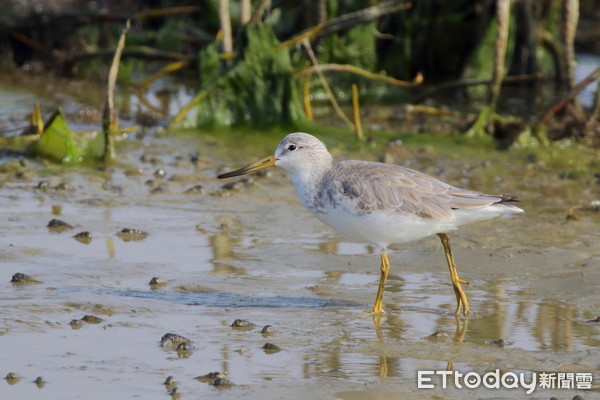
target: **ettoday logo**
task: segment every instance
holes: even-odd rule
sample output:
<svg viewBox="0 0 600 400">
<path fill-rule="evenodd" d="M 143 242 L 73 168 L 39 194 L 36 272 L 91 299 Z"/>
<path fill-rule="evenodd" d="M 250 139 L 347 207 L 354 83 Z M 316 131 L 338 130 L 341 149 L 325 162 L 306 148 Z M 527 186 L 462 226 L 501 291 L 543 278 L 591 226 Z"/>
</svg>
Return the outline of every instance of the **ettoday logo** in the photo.
<svg viewBox="0 0 600 400">
<path fill-rule="evenodd" d="M 417 371 L 417 387 L 420 389 L 432 389 L 439 387 L 444 389 L 448 387 L 449 382 L 453 383 L 456 388 L 461 389 L 464 387 L 471 389 L 477 388 L 482 386 L 489 389 L 515 389 L 522 388 L 529 396 L 536 388 L 545 389 L 565 389 L 588 390 L 592 389 L 593 374 L 590 372 L 544 372 L 538 373 L 534 372 L 528 373 L 502 372 L 498 369 L 482 374 L 475 372 L 461 373 L 461 372 L 449 370 L 437 371 Z"/>
</svg>

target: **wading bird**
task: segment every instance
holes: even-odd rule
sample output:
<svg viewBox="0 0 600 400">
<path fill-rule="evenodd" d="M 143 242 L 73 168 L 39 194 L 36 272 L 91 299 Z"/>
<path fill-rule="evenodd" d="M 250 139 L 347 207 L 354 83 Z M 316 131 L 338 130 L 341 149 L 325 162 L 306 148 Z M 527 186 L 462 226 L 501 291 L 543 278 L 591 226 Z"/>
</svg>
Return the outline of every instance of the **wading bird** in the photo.
<svg viewBox="0 0 600 400">
<path fill-rule="evenodd" d="M 325 145 L 317 138 L 306 133 L 292 133 L 283 138 L 272 156 L 240 169 L 219 175 L 220 179 L 246 174 L 273 166 L 282 167 L 290 173 L 300 200 L 314 216 L 349 238 L 378 246 L 381 253 L 381 271 L 379 287 L 371 314 L 383 313 L 383 294 L 388 273 L 390 267 L 386 251 L 388 245 L 410 242 L 435 234 L 440 237 L 444 250 L 457 303 L 456 314 L 464 307 L 464 315 L 469 314 L 469 303 L 461 284 L 467 284 L 458 277 L 447 233 L 464 224 L 485 220 L 505 214 L 524 212 L 508 202 L 519 201 L 515 196 L 485 194 L 455 187 L 425 174 L 408 168 L 384 163 L 350 160 L 333 163 L 332 158 Z"/>
</svg>

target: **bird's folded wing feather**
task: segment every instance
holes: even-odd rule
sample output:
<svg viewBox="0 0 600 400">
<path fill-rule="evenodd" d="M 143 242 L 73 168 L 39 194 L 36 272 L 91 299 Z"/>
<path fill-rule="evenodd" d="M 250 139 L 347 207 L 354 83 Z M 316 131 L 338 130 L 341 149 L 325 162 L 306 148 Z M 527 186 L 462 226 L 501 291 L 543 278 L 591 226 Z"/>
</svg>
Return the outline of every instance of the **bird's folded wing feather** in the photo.
<svg viewBox="0 0 600 400">
<path fill-rule="evenodd" d="M 416 214 L 422 217 L 444 220 L 453 219 L 455 209 L 476 208 L 482 208 L 498 202 L 506 201 L 500 195 L 489 195 L 457 188 L 417 171 L 402 167 L 388 164 L 359 161 L 343 161 L 335 164 L 324 178 L 320 192 L 331 199 L 352 199 L 363 212 L 393 210 L 404 213 Z"/>
</svg>

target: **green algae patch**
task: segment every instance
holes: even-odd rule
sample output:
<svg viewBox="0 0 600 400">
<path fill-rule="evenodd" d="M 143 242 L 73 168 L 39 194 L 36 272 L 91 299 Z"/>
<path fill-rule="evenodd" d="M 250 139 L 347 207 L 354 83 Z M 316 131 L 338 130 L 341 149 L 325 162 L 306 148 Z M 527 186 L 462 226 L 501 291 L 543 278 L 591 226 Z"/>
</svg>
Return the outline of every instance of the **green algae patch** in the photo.
<svg viewBox="0 0 600 400">
<path fill-rule="evenodd" d="M 575 179 L 589 179 L 600 170 L 600 160 L 597 149 L 588 148 L 574 140 L 568 139 L 557 141 L 545 141 L 532 136 L 517 143 L 508 149 L 504 149 L 488 137 L 466 137 L 457 133 L 448 135 L 430 134 L 414 134 L 402 135 L 398 137 L 406 147 L 414 149 L 429 149 L 441 153 L 449 153 L 465 159 L 477 159 L 483 154 L 494 155 L 507 162 L 518 160 L 522 162 L 539 165 L 549 169 L 557 171 L 562 178 Z"/>
<path fill-rule="evenodd" d="M 113 151 L 110 146 L 106 146 L 106 136 L 104 132 L 99 130 L 80 132 L 72 131 L 69 127 L 60 107 L 54 113 L 45 124 L 42 132 L 37 139 L 28 147 L 27 152 L 29 156 L 42 158 L 57 163 L 65 165 L 76 165 L 88 163 L 94 163 L 103 160 L 107 151 Z M 130 131 L 135 128 L 121 129 L 114 133 L 125 133 Z M 23 141 L 16 138 L 13 144 L 18 145 Z"/>
<path fill-rule="evenodd" d="M 255 26 L 247 26 L 242 33 L 243 50 L 232 62 L 232 67 L 225 70 L 221 67 L 223 60 L 218 50 L 218 43 L 213 43 L 199 52 L 199 72 L 201 84 L 198 92 L 192 103 L 196 111 L 196 121 L 192 121 L 191 125 L 199 127 L 242 125 L 254 126 L 291 125 L 306 119 L 297 80 L 293 78 L 294 71 L 289 48 L 281 47 L 271 27 L 265 24 Z M 184 109 L 173 121 L 171 126 L 178 126 L 189 109 Z"/>
<path fill-rule="evenodd" d="M 78 163 L 82 161 L 82 151 L 74 133 L 69 128 L 60 109 L 58 109 L 51 117 L 45 125 L 44 129 L 39 138 L 31 147 L 29 151 L 31 155 L 43 158 L 48 159 L 54 162 L 67 164 Z"/>
</svg>

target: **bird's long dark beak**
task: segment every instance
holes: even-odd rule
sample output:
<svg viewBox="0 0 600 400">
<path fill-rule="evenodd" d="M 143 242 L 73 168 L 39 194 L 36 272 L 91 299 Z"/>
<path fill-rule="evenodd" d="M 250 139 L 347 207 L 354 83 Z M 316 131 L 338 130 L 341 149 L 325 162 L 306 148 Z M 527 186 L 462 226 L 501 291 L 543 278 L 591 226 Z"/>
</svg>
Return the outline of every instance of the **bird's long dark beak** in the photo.
<svg viewBox="0 0 600 400">
<path fill-rule="evenodd" d="M 266 168 L 275 166 L 277 159 L 275 156 L 271 156 L 254 163 L 242 168 L 229 172 L 220 175 L 216 178 L 223 179 L 246 174 L 254 172 Z"/>
</svg>

